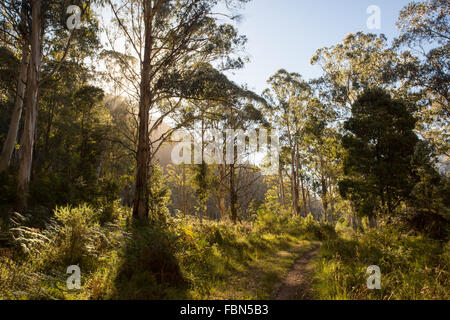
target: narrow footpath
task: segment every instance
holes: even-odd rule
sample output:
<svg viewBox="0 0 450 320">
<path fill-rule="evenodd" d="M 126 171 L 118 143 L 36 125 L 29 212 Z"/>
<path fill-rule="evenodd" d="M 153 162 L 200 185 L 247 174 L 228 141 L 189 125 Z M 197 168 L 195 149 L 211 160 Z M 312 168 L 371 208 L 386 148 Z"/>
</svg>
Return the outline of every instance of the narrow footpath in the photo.
<svg viewBox="0 0 450 320">
<path fill-rule="evenodd" d="M 273 299 L 276 300 L 308 300 L 313 299 L 310 291 L 311 287 L 312 273 L 312 266 L 311 262 L 312 258 L 318 254 L 319 247 L 315 247 L 301 256 L 300 258 L 296 260 L 292 268 L 276 290 Z"/>
</svg>

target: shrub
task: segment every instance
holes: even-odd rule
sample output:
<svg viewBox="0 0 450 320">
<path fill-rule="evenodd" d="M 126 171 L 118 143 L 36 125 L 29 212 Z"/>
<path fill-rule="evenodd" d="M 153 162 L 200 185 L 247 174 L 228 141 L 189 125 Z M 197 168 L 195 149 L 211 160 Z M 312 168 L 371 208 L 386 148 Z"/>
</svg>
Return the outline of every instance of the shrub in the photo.
<svg viewBox="0 0 450 320">
<path fill-rule="evenodd" d="M 185 283 L 177 260 L 174 255 L 175 248 L 173 235 L 155 224 L 150 224 L 145 222 L 141 222 L 130 229 L 130 236 L 126 241 L 117 277 L 115 280 L 118 292 L 120 292 L 118 298 L 125 299 L 163 299 L 167 296 L 165 289 L 171 286 L 183 286 Z"/>
</svg>

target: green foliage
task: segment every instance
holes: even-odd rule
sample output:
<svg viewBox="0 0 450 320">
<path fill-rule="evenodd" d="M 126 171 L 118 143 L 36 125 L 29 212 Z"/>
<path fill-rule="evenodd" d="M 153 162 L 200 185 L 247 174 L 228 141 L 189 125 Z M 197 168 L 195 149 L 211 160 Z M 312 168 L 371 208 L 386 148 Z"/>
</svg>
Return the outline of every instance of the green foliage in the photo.
<svg viewBox="0 0 450 320">
<path fill-rule="evenodd" d="M 201 216 L 205 215 L 207 208 L 207 202 L 210 196 L 211 190 L 211 180 L 210 171 L 207 164 L 203 162 L 203 163 L 195 166 L 193 170 L 194 174 L 192 181 L 193 181 L 193 186 L 195 189 L 195 193 L 198 200 L 198 206 L 197 210 Z"/>
<path fill-rule="evenodd" d="M 417 144 L 413 161 L 414 173 L 417 177 L 419 181 L 415 185 L 410 198 L 407 202 L 406 219 L 408 223 L 408 227 L 420 232 L 422 232 L 435 239 L 448 239 L 450 234 L 450 201 L 448 195 L 450 191 L 450 181 L 449 177 L 444 176 L 437 171 L 437 160 L 429 144 L 425 142 L 421 142 Z"/>
<path fill-rule="evenodd" d="M 279 186 L 274 184 L 266 193 L 265 198 L 264 204 L 264 208 L 265 212 L 270 212 L 273 216 L 279 215 L 283 215 L 287 214 L 286 210 L 284 209 L 279 200 L 279 194 L 278 196 L 279 190 Z"/>
<path fill-rule="evenodd" d="M 384 35 L 368 34 L 361 32 L 348 34 L 344 40 L 340 43 L 327 48 L 327 47 L 317 50 L 311 61 L 312 64 L 320 66 L 324 72 L 323 80 L 326 82 L 326 92 L 321 93 L 332 103 L 339 105 L 345 109 L 350 107 L 365 90 L 369 88 L 380 87 L 386 88 L 391 86 L 396 77 L 392 67 L 399 63 L 399 58 L 394 49 L 388 47 L 387 40 Z"/>
<path fill-rule="evenodd" d="M 332 238 L 336 236 L 334 229 L 332 225 L 316 221 L 310 213 L 306 218 L 298 217 L 293 218 L 287 215 L 275 215 L 269 211 L 259 209 L 254 225 L 257 231 L 264 232 L 286 233 L 308 240 L 317 240 L 321 241 L 327 239 Z"/>
<path fill-rule="evenodd" d="M 398 100 L 392 100 L 389 94 L 380 89 L 366 91 L 352 106 L 352 117 L 344 124 L 348 134 L 343 139 L 342 145 L 345 150 L 344 163 L 344 170 L 345 178 L 340 182 L 339 187 L 342 197 L 351 200 L 356 204 L 358 213 L 362 216 L 371 216 L 379 212 L 390 214 L 400 205 L 400 201 L 407 199 L 415 183 L 412 173 L 412 160 L 418 139 L 413 131 L 416 121 L 405 103 Z"/>
<path fill-rule="evenodd" d="M 166 221 L 170 214 L 167 205 L 169 204 L 171 195 L 171 191 L 167 185 L 167 178 L 164 174 L 162 168 L 158 165 L 152 165 L 151 177 L 150 192 L 149 206 L 150 216 L 151 220 L 162 222 Z"/>
<path fill-rule="evenodd" d="M 89 287 L 98 273 L 104 273 L 104 264 L 112 261 L 122 247 L 127 237 L 125 226 L 125 219 L 129 214 L 117 207 L 119 219 L 103 226 L 99 224 L 102 213 L 87 205 L 83 205 L 75 208 L 65 207 L 57 208 L 54 213 L 56 219 L 49 222 L 42 230 L 28 226 L 30 220 L 18 214 L 13 216 L 12 223 L 13 227 L 9 231 L 14 240 L 13 247 L 8 250 L 9 254 L 0 259 L 0 272 L 6 276 L 0 279 L 0 297 L 11 299 L 71 299 L 73 292 L 67 290 L 65 282 L 68 276 L 65 271 L 69 265 L 78 265 L 81 269 L 83 280 L 83 285 Z M 80 299 L 87 293 L 82 290 Z M 115 272 L 114 266 L 108 266 L 112 268 L 109 272 Z"/>
<path fill-rule="evenodd" d="M 421 134 L 428 140 L 443 154 L 449 155 L 449 125 L 448 118 L 450 114 L 448 90 L 449 77 L 449 65 L 448 60 L 450 31 L 448 27 L 450 6 L 447 0 L 432 0 L 428 1 L 412 2 L 401 10 L 398 20 L 397 26 L 401 32 L 399 38 L 395 40 L 395 47 L 407 46 L 407 50 L 402 57 L 410 62 L 397 71 L 403 73 L 406 87 L 411 88 L 419 88 L 421 98 L 424 102 L 421 112 Z"/>
<path fill-rule="evenodd" d="M 245 276 L 247 268 L 272 256 L 279 250 L 287 250 L 302 239 L 325 239 L 332 236 L 332 228 L 320 225 L 311 218 L 293 221 L 289 218 L 277 218 L 277 228 L 273 229 L 274 224 L 266 215 L 254 225 L 233 225 L 228 222 L 215 222 L 193 218 L 168 218 L 166 223 L 156 222 L 145 222 L 129 223 L 130 213 L 119 206 L 115 207 L 117 219 L 101 225 L 102 211 L 85 204 L 75 208 L 63 207 L 54 210 L 55 219 L 42 229 L 37 229 L 27 225 L 25 217 L 15 217 L 15 226 L 10 229 L 16 249 L 12 248 L 0 258 L 0 297 L 11 299 L 47 299 L 51 298 L 66 299 L 200 299 L 212 297 L 215 292 L 222 291 L 223 295 L 233 294 L 240 295 L 239 290 L 246 291 L 245 287 L 233 287 L 231 293 L 223 281 L 239 272 L 242 281 L 252 281 Z M 65 272 L 69 265 L 78 265 L 82 273 L 82 289 L 78 291 L 67 291 L 65 281 L 68 276 Z M 252 294 L 261 297 L 268 297 L 278 277 L 267 277 Z M 282 262 L 284 272 L 294 260 L 293 256 Z M 26 277 L 25 272 L 36 277 Z"/>
<path fill-rule="evenodd" d="M 325 242 L 322 247 L 320 256 L 315 263 L 315 276 L 314 287 L 316 298 L 320 299 L 369 300 L 375 299 L 394 300 L 424 300 L 435 299 L 449 300 L 449 294 L 448 290 L 450 277 L 449 270 L 450 264 L 449 245 L 420 235 L 416 236 L 407 235 L 391 227 L 386 227 L 382 230 L 373 230 L 361 235 L 352 235 L 351 240 L 339 237 Z M 366 284 L 367 276 L 366 271 L 370 265 L 378 265 L 381 270 L 381 290 L 369 290 Z"/>
<path fill-rule="evenodd" d="M 6 120 L 9 120 L 10 116 L 4 111 L 10 111 L 10 108 L 13 102 L 11 98 L 13 95 L 15 90 L 15 86 L 17 82 L 17 75 L 16 70 L 18 70 L 20 63 L 17 58 L 14 54 L 10 49 L 6 47 L 0 46 L 0 107 L 0 115 L 2 115 L 0 122 L 0 133 L 7 132 L 7 130 L 2 130 L 7 128 Z M 0 137 L 0 142 L 4 142 L 2 140 Z"/>
<path fill-rule="evenodd" d="M 43 54 L 39 77 L 39 94 L 27 90 L 35 101 L 39 107 L 31 150 L 31 183 L 26 182 L 26 195 L 17 194 L 17 163 L 24 153 L 18 136 L 9 171 L 0 173 L 0 299 L 193 299 L 216 298 L 265 299 L 298 254 L 314 241 L 325 242 L 317 266 L 316 293 L 319 298 L 344 299 L 448 299 L 450 214 L 448 171 L 442 174 L 448 164 L 449 2 L 444 0 L 413 2 L 401 10 L 398 24 L 400 36 L 390 48 L 385 35 L 349 33 L 341 43 L 317 51 L 311 62 L 322 67 L 323 77 L 306 82 L 301 75 L 281 69 L 269 79 L 263 98 L 229 80 L 223 71 L 243 67 L 245 59 L 239 55 L 247 39 L 234 28 L 235 9 L 249 0 L 160 0 L 146 16 L 139 1 L 99 1 L 115 12 L 112 24 L 106 28 L 111 47 L 96 56 L 101 47 L 95 6 L 83 5 L 81 0 L 46 1 L 42 8 Z M 160 152 L 178 129 L 196 130 L 196 119 L 202 119 L 202 130 L 226 128 L 252 130 L 261 125 L 280 135 L 281 152 L 279 173 L 262 181 L 258 167 L 222 165 L 167 166 L 167 174 L 157 162 Z M 2 34 L 0 50 L 0 148 L 7 135 L 16 96 L 21 50 L 28 50 L 31 20 L 25 21 L 35 3 L 12 1 L 4 1 L 0 15 Z M 382 266 L 384 289 L 378 292 L 365 289 L 365 268 L 373 263 Z M 82 270 L 82 291 L 66 290 L 66 267 L 77 264 Z M 338 221 L 337 228 L 348 231 L 346 218 L 350 217 L 354 228 L 368 233 L 339 238 L 333 225 L 317 221 L 321 215 Z M 72 3 L 83 8 L 82 27 L 67 31 L 67 6 Z M 148 221 L 134 221 L 129 210 L 135 192 L 149 198 L 138 216 L 149 216 Z M 219 3 L 231 10 L 228 23 L 212 14 Z M 383 230 L 373 229 L 379 212 L 393 225 Z M 109 96 L 102 88 L 91 85 L 103 77 L 105 87 L 115 92 Z M 15 212 L 16 203 L 25 198 L 29 209 Z M 101 72 L 95 69 L 99 58 L 109 67 Z M 115 42 L 124 43 L 123 52 L 114 51 Z M 22 134 L 24 119 L 24 115 L 16 124 Z M 219 222 L 207 220 L 207 214 L 224 220 Z M 201 219 L 192 217 L 194 203 Z M 225 219 L 227 209 L 235 225 Z M 400 52 L 403 44 L 414 50 Z"/>
<path fill-rule="evenodd" d="M 176 243 L 176 238 L 172 232 L 167 232 L 165 225 L 155 224 L 149 224 L 146 222 L 140 222 L 130 228 L 129 232 L 130 236 L 126 242 L 121 257 L 120 265 L 118 269 L 117 276 L 114 281 L 115 285 L 115 295 L 111 298 L 128 299 L 163 299 L 168 297 L 171 287 L 177 287 L 180 292 L 182 292 L 185 281 L 182 275 L 179 264 L 174 255 Z"/>
<path fill-rule="evenodd" d="M 9 204 L 14 203 L 18 200 L 17 189 L 17 175 L 12 172 L 5 171 L 0 173 L 0 205 L 5 205 Z"/>
</svg>

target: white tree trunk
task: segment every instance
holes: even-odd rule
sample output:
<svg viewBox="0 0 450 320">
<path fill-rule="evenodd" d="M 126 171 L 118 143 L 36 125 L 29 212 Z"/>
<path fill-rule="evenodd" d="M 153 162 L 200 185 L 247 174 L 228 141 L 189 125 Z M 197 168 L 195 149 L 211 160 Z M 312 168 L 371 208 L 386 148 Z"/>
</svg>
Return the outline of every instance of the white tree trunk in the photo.
<svg viewBox="0 0 450 320">
<path fill-rule="evenodd" d="M 23 196 L 23 200 L 26 201 L 26 197 L 30 180 L 33 154 L 34 139 L 37 117 L 37 112 L 38 86 L 40 73 L 42 40 L 41 35 L 42 22 L 41 9 L 41 0 L 32 0 L 32 19 L 31 42 L 31 56 L 26 95 L 26 108 L 25 123 L 21 141 L 21 151 L 18 181 L 18 192 Z"/>
<path fill-rule="evenodd" d="M 24 43 L 22 51 L 22 55 L 17 88 L 16 96 L 9 128 L 6 140 L 3 147 L 2 152 L 0 156 L 0 172 L 6 171 L 9 167 L 13 151 L 15 146 L 17 142 L 17 138 L 20 121 L 24 102 L 24 97 L 26 85 L 28 68 L 29 58 L 28 46 Z"/>
</svg>

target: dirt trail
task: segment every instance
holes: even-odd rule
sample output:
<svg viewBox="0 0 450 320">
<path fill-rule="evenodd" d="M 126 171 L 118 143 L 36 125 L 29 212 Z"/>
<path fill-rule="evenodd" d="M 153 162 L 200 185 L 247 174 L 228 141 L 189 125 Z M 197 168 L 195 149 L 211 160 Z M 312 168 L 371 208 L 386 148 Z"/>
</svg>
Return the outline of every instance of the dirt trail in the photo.
<svg viewBox="0 0 450 320">
<path fill-rule="evenodd" d="M 319 248 L 317 246 L 304 254 L 298 259 L 296 261 L 284 280 L 276 290 L 273 299 L 276 300 L 308 300 L 313 298 L 310 294 L 312 269 L 311 260 L 318 252 Z"/>
</svg>

